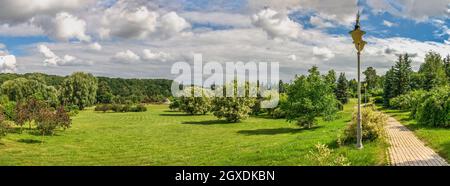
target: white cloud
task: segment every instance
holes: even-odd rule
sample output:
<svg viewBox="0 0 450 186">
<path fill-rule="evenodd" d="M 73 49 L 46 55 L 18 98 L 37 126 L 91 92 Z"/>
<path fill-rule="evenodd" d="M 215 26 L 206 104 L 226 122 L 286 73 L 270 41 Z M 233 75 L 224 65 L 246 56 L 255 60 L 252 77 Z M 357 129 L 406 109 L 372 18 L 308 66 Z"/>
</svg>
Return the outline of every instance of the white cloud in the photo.
<svg viewBox="0 0 450 186">
<path fill-rule="evenodd" d="M 65 41 L 69 41 L 71 39 L 76 39 L 80 41 L 84 41 L 88 42 L 92 39 L 86 33 L 86 22 L 73 15 L 66 12 L 57 13 L 55 18 L 51 20 L 46 19 L 48 18 L 43 18 L 36 20 L 36 23 L 42 27 L 47 34 L 59 40 Z"/>
<path fill-rule="evenodd" d="M 16 59 L 14 55 L 3 55 L 5 56 L 0 56 L 0 72 L 3 73 L 14 73 L 16 70 Z"/>
<path fill-rule="evenodd" d="M 86 61 L 82 60 L 70 55 L 64 55 L 64 57 L 62 58 L 58 56 L 45 45 L 39 45 L 38 48 L 39 52 L 45 57 L 44 61 L 44 65 L 47 66 L 69 66 L 88 65 L 92 65 L 92 61 Z"/>
<path fill-rule="evenodd" d="M 325 61 L 327 61 L 336 56 L 335 55 L 330 49 L 329 49 L 325 47 L 313 47 L 313 55 L 324 60 Z"/>
<path fill-rule="evenodd" d="M 183 33 L 186 29 L 190 28 L 190 24 L 185 19 L 181 17 L 175 12 L 166 13 L 161 16 L 160 12 L 151 11 L 145 6 L 127 8 L 126 3 L 119 3 L 114 6 L 107 9 L 102 18 L 102 28 L 98 29 L 99 35 L 102 38 L 108 38 L 112 36 L 123 38 L 145 39 L 153 36 L 164 39 Z"/>
<path fill-rule="evenodd" d="M 386 20 L 383 20 L 383 25 L 387 26 L 388 27 L 392 27 L 398 25 L 396 24 Z"/>
<path fill-rule="evenodd" d="M 149 49 L 144 49 L 143 52 L 143 57 L 141 57 L 145 60 L 152 61 L 157 61 L 166 62 L 172 60 L 173 58 L 170 54 L 163 52 L 153 52 Z"/>
<path fill-rule="evenodd" d="M 218 12 L 185 12 L 180 14 L 182 16 L 188 20 L 189 22 L 194 23 L 212 25 L 229 26 L 237 28 L 247 28 L 251 26 L 251 21 L 248 15 L 238 14 L 234 13 Z"/>
<path fill-rule="evenodd" d="M 296 61 L 297 60 L 297 56 L 294 54 L 290 55 L 289 54 L 288 59 L 289 59 L 293 61 Z"/>
<path fill-rule="evenodd" d="M 297 38 L 301 31 L 301 25 L 293 21 L 286 15 L 267 8 L 252 16 L 252 22 L 255 26 L 263 29 L 267 33 L 270 38 Z"/>
<path fill-rule="evenodd" d="M 130 50 L 125 50 L 127 51 L 122 51 L 115 54 L 115 55 L 112 59 L 112 61 L 116 62 L 125 63 L 137 62 L 140 61 L 141 57 L 136 54 Z"/>
<path fill-rule="evenodd" d="M 260 10 L 267 7 L 283 13 L 297 11 L 301 13 L 315 12 L 321 19 L 331 20 L 340 24 L 345 25 L 350 25 L 354 20 L 355 15 L 358 9 L 357 0 L 340 0 L 337 4 L 336 0 L 319 0 L 321 1 L 313 0 L 279 0 L 275 1 L 271 0 L 248 0 L 248 5 L 251 10 Z"/>
<path fill-rule="evenodd" d="M 402 17 L 413 19 L 417 21 L 423 21 L 427 20 L 431 17 L 435 17 L 448 18 L 450 14 L 449 12 L 450 2 L 447 0 L 431 0 L 425 1 L 413 0 L 415 1 L 409 0 L 385 1 L 375 0 L 367 0 L 368 5 L 372 7 L 372 12 L 388 12 L 392 14 L 397 16 Z"/>
<path fill-rule="evenodd" d="M 6 24 L 0 25 L 0 35 L 3 36 L 21 37 L 32 36 L 44 35 L 44 33 L 42 29 L 28 22 L 27 22 L 25 23 L 24 23 L 13 25 Z"/>
<path fill-rule="evenodd" d="M 0 23 L 13 23 L 13 24 L 25 22 L 38 15 L 51 15 L 61 11 L 64 11 L 77 9 L 88 5 L 95 0 L 64 0 L 64 3 L 60 0 L 36 0 L 32 1 L 28 0 L 2 0 L 0 8 Z"/>
<path fill-rule="evenodd" d="M 310 23 L 316 27 L 321 28 L 327 28 L 335 26 L 330 22 L 327 21 L 320 17 L 316 16 L 311 16 L 310 21 Z"/>
<path fill-rule="evenodd" d="M 102 44 L 101 46 L 98 42 L 94 42 L 94 43 L 89 44 L 89 48 L 92 50 L 97 51 L 101 51 L 102 49 Z"/>
<path fill-rule="evenodd" d="M 179 16 L 178 15 L 177 13 L 173 12 L 169 12 L 161 17 L 160 20 L 159 24 L 158 31 L 163 37 L 164 38 L 168 38 L 176 35 L 180 33 L 184 30 L 188 28 L 190 28 L 190 24 L 183 18 Z"/>
</svg>

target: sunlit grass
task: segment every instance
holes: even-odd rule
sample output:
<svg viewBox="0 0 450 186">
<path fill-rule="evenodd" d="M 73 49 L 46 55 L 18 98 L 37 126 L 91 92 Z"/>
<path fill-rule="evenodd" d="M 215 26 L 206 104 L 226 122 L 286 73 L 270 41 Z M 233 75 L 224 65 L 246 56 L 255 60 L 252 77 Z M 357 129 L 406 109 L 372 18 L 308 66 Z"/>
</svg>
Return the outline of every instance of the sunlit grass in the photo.
<svg viewBox="0 0 450 186">
<path fill-rule="evenodd" d="M 80 112 L 78 116 L 73 118 L 73 127 L 65 131 L 57 131 L 57 135 L 44 137 L 32 135 L 27 132 L 10 134 L 6 137 L 0 140 L 0 165 L 313 165 L 306 156 L 316 143 L 328 144 L 331 148 L 335 148 L 335 152 L 342 154 L 350 160 L 352 165 L 385 165 L 385 145 L 379 142 L 365 143 L 365 150 L 356 150 L 352 144 L 341 148 L 336 145 L 336 139 L 342 132 L 350 120 L 354 102 L 345 106 L 345 110 L 340 113 L 341 118 L 331 122 L 319 121 L 319 125 L 312 129 L 302 129 L 293 123 L 289 123 L 282 119 L 276 120 L 263 117 L 253 117 L 240 123 L 228 124 L 217 120 L 213 115 L 199 116 L 189 116 L 182 113 L 169 111 L 166 105 L 150 105 L 147 112 L 141 113 L 105 113 L 95 112 L 91 109 Z"/>
</svg>

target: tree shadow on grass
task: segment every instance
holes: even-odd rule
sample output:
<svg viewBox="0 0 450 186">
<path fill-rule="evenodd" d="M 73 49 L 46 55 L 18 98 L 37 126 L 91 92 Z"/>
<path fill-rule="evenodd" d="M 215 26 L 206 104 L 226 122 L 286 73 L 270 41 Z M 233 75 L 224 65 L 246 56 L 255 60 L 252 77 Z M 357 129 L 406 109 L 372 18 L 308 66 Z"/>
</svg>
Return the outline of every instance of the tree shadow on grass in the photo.
<svg viewBox="0 0 450 186">
<path fill-rule="evenodd" d="M 205 121 L 190 121 L 182 122 L 182 124 L 200 125 L 210 125 L 227 124 L 237 124 L 235 123 L 231 123 L 224 120 L 207 120 Z"/>
<path fill-rule="evenodd" d="M 169 116 L 167 117 L 174 116 L 197 116 L 195 115 L 191 115 L 183 113 L 176 113 L 172 114 L 158 114 L 161 116 Z"/>
<path fill-rule="evenodd" d="M 237 132 L 237 133 L 245 135 L 268 135 L 287 134 L 293 134 L 302 132 L 307 131 L 313 131 L 323 127 L 321 126 L 314 126 L 316 127 L 308 128 L 283 128 L 265 129 L 247 130 L 242 130 Z"/>
<path fill-rule="evenodd" d="M 42 143 L 42 141 L 33 139 L 20 139 L 16 141 L 22 143 L 31 144 Z"/>
</svg>

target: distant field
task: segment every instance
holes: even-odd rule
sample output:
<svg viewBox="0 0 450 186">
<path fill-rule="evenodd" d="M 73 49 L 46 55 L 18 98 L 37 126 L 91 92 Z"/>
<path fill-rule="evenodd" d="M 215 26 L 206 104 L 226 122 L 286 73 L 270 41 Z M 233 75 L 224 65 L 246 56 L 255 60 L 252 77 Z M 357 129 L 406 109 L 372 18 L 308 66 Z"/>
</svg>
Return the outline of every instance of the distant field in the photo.
<svg viewBox="0 0 450 186">
<path fill-rule="evenodd" d="M 73 118 L 73 127 L 65 131 L 58 131 L 56 136 L 36 136 L 25 131 L 21 134 L 14 133 L 0 140 L 0 165 L 312 165 L 305 155 L 319 142 L 335 147 L 337 137 L 342 131 L 351 117 L 353 105 L 346 105 L 341 118 L 332 122 L 326 122 L 320 121 L 319 127 L 304 131 L 294 124 L 281 120 L 268 119 L 263 117 L 254 117 L 237 124 L 228 124 L 217 120 L 213 115 L 199 116 L 187 116 L 182 113 L 169 111 L 166 105 L 150 105 L 146 113 L 98 113 L 90 109 L 80 112 L 78 116 Z M 344 155 L 350 160 L 352 165 L 385 165 L 385 145 L 377 142 L 365 144 L 365 150 L 356 150 L 353 146 L 336 148 L 336 152 Z"/>
<path fill-rule="evenodd" d="M 410 129 L 421 139 L 429 146 L 432 148 L 444 158 L 448 161 L 450 161 L 450 129 L 440 128 L 427 127 L 419 125 L 415 120 L 409 118 L 409 112 L 396 110 L 386 109 L 379 107 L 382 111 L 390 115 L 395 118 Z"/>
</svg>

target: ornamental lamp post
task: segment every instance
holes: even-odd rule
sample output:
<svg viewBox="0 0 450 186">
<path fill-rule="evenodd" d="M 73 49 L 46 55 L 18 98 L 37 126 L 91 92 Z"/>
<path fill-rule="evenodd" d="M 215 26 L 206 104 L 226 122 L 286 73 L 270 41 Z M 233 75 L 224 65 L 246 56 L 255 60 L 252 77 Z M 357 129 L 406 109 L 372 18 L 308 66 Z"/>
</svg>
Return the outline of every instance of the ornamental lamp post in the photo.
<svg viewBox="0 0 450 186">
<path fill-rule="evenodd" d="M 366 33 L 360 29 L 360 23 L 359 18 L 360 20 L 360 14 L 358 10 L 358 12 L 355 25 L 354 30 L 353 30 L 349 32 L 352 38 L 354 44 L 357 51 L 357 76 L 358 84 L 357 88 L 358 94 L 358 102 L 357 123 L 357 142 L 356 146 L 359 150 L 363 148 L 362 139 L 362 130 L 361 119 L 362 121 L 361 114 L 361 91 L 360 70 L 360 56 L 361 52 L 364 48 L 364 46 L 368 43 L 362 39 L 362 36 Z"/>
</svg>

